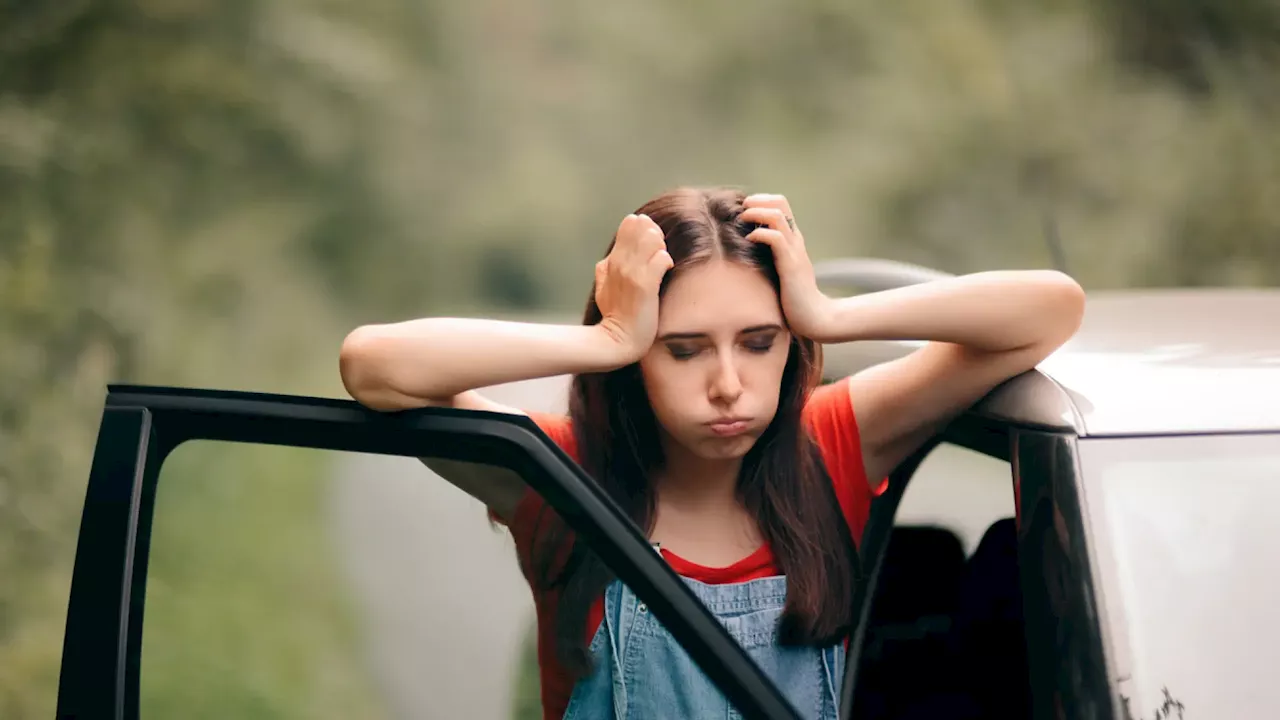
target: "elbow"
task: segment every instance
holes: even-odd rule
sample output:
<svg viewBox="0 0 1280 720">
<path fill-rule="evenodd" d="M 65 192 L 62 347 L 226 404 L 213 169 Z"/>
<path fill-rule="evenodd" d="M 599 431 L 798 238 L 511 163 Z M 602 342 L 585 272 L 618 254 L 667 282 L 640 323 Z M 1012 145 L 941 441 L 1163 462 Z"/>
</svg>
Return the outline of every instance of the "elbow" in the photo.
<svg viewBox="0 0 1280 720">
<path fill-rule="evenodd" d="M 1086 293 L 1079 283 L 1067 274 L 1057 271 L 1036 271 L 1035 281 L 1039 288 L 1040 302 L 1035 304 L 1038 317 L 1037 321 L 1042 333 L 1041 342 L 1051 350 L 1055 350 L 1074 336 L 1082 324 L 1086 305 Z"/>
<path fill-rule="evenodd" d="M 359 403 L 376 410 L 399 410 L 399 404 L 391 402 L 392 391 L 386 368 L 389 362 L 390 350 L 388 346 L 390 339 L 380 332 L 379 325 L 359 326 L 345 337 L 339 353 L 339 369 L 342 382 L 349 395 Z"/>
<path fill-rule="evenodd" d="M 1057 310 L 1063 335 L 1062 343 L 1075 335 L 1083 321 L 1086 305 L 1086 294 L 1081 285 L 1067 274 L 1055 271 L 1053 285 L 1054 304 Z"/>
</svg>

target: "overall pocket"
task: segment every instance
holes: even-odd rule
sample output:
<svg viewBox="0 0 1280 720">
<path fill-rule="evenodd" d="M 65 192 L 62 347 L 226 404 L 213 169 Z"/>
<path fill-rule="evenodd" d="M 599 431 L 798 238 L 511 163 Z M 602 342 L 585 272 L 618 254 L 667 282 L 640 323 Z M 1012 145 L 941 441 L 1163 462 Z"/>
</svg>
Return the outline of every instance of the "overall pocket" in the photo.
<svg viewBox="0 0 1280 720">
<path fill-rule="evenodd" d="M 779 643 L 778 625 L 784 610 L 780 607 L 752 612 L 721 619 L 729 632 L 768 677 L 779 687 L 783 694 L 794 706 L 802 718 L 824 718 L 824 700 L 829 694 L 827 690 L 826 671 L 823 666 L 821 649 L 806 646 L 796 647 L 782 647 Z M 735 708 L 730 708 L 729 717 L 736 720 L 743 716 Z"/>
</svg>

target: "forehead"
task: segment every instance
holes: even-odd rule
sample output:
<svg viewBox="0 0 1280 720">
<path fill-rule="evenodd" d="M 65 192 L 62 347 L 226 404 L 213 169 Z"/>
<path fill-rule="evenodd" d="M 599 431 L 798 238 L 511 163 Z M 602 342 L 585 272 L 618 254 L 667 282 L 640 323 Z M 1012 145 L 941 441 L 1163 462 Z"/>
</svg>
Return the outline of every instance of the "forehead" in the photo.
<svg viewBox="0 0 1280 720">
<path fill-rule="evenodd" d="M 748 327 L 783 322 L 778 296 L 769 282 L 758 270 L 738 264 L 716 259 L 682 270 L 670 283 L 661 301 L 659 319 L 659 333 L 694 332 L 735 332 Z"/>
</svg>

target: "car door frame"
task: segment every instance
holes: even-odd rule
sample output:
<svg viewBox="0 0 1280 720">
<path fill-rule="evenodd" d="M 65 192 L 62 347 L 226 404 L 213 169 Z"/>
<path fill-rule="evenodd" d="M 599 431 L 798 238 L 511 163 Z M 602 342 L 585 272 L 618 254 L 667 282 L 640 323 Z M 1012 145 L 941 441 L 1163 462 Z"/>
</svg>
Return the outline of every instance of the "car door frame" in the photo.
<svg viewBox="0 0 1280 720">
<path fill-rule="evenodd" d="M 80 523 L 64 636 L 57 704 L 58 718 L 138 718 L 144 604 L 155 496 L 163 462 L 184 441 L 206 440 L 412 457 L 430 456 L 506 467 L 518 473 L 599 555 L 653 612 L 706 674 L 746 717 L 789 719 L 799 717 L 777 687 L 651 547 L 639 529 L 587 474 L 526 416 L 435 407 L 398 413 L 376 413 L 352 401 L 286 395 L 151 386 L 109 385 Z"/>
<path fill-rule="evenodd" d="M 1016 525 L 1030 687 L 1035 718 L 1056 718 L 1059 704 L 1069 717 L 1114 717 L 1117 697 L 1111 684 L 1097 597 L 1096 578 L 1084 505 L 1075 433 L 1006 421 L 971 410 L 963 414 L 891 472 L 885 491 L 874 500 L 861 545 L 867 581 L 856 596 L 860 619 L 850 646 L 841 696 L 841 717 L 849 717 L 855 695 L 865 632 L 888 542 L 903 495 L 920 465 L 939 444 L 950 443 L 1009 463 Z M 1071 579 L 1060 604 L 1053 607 L 1043 576 L 1052 571 Z"/>
<path fill-rule="evenodd" d="M 1034 716 L 1048 718 L 1057 716 L 1099 718 L 1127 717 L 1127 713 L 1117 715 L 1121 702 L 1117 686 L 1110 682 L 1112 675 L 1098 592 L 1099 579 L 1087 514 L 1078 449 L 1078 436 L 1073 433 L 1022 427 L 1012 436 L 1015 497 L 1018 509 L 1018 552 Z M 1054 587 L 1062 588 L 1055 597 Z"/>
</svg>

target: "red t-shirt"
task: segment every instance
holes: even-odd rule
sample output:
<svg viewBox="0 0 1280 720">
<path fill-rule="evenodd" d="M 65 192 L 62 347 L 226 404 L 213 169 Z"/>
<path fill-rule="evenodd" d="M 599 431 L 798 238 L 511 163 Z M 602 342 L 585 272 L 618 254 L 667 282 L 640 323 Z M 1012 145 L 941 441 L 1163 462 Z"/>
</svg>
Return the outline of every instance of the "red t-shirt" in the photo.
<svg viewBox="0 0 1280 720">
<path fill-rule="evenodd" d="M 847 382 L 838 382 L 819 387 L 811 396 L 803 412 L 804 423 L 820 450 L 845 519 L 858 544 L 867 520 L 873 493 L 866 477 L 859 436 Z M 541 679 L 541 694 L 544 718 L 561 718 L 565 712 L 575 684 L 557 658 L 555 648 L 556 593 L 534 592 L 538 637 L 537 650 Z M 748 556 L 726 567 L 709 567 L 690 562 L 664 549 L 661 553 L 676 574 L 710 584 L 736 583 L 778 575 L 771 548 L 766 544 Z M 517 506 L 511 528 L 517 551 L 523 559 L 533 544 L 533 532 L 543 506 L 540 496 L 530 493 Z M 580 460 L 569 417 L 541 413 L 529 413 L 537 425 L 572 458 Z M 603 617 L 603 601 L 601 597 L 588 614 L 587 640 L 594 636 Z"/>
</svg>

